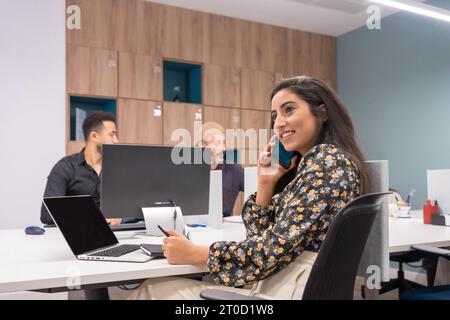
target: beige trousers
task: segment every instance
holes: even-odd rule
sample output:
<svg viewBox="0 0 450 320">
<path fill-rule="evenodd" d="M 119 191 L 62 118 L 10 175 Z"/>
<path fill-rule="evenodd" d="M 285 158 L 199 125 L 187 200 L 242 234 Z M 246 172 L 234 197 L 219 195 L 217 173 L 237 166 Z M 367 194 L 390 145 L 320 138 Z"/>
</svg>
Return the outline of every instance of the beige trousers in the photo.
<svg viewBox="0 0 450 320">
<path fill-rule="evenodd" d="M 282 270 L 274 274 L 268 278 L 260 281 L 250 290 L 222 286 L 191 279 L 173 277 L 153 278 L 146 281 L 139 288 L 127 298 L 133 300 L 196 300 L 200 299 L 200 292 L 206 289 L 219 289 L 234 292 L 245 295 L 252 295 L 268 299 L 301 299 L 303 292 L 313 264 L 317 256 L 316 253 L 305 251 L 301 255 Z"/>
</svg>

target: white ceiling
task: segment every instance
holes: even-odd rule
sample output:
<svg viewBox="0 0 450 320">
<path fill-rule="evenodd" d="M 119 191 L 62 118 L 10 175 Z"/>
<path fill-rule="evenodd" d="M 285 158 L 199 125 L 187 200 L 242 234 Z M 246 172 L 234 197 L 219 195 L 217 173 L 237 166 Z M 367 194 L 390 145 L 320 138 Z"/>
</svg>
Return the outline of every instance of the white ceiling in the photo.
<svg viewBox="0 0 450 320">
<path fill-rule="evenodd" d="M 154 2 L 232 17 L 275 25 L 295 29 L 313 32 L 335 36 L 339 36 L 343 34 L 365 25 L 368 17 L 366 10 L 370 4 L 374 4 L 366 0 L 147 0 Z M 382 18 L 398 11 L 385 7 L 381 7 Z M 422 3 L 425 0 L 415 0 Z"/>
</svg>

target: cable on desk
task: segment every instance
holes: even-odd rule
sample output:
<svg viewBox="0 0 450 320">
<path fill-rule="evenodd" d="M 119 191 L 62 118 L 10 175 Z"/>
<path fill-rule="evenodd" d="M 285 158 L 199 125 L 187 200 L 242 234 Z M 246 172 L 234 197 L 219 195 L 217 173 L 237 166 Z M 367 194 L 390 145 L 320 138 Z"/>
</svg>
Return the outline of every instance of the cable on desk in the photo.
<svg viewBox="0 0 450 320">
<path fill-rule="evenodd" d="M 117 287 L 123 290 L 129 291 L 134 290 L 138 288 L 143 284 L 141 283 L 136 286 L 134 287 L 128 287 L 124 285 L 119 286 Z"/>
<path fill-rule="evenodd" d="M 431 263 L 433 262 L 429 260 L 430 261 L 428 261 L 421 265 L 413 265 L 409 263 L 404 262 L 406 265 L 412 268 L 422 268 L 430 264 Z"/>
</svg>

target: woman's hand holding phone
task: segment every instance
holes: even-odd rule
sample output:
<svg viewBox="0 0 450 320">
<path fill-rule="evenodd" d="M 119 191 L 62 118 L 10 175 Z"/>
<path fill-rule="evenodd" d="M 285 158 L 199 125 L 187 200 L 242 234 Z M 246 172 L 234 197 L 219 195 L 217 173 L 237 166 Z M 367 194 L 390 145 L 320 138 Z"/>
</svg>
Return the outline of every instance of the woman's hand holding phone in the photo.
<svg viewBox="0 0 450 320">
<path fill-rule="evenodd" d="M 264 151 L 259 155 L 258 162 L 258 185 L 257 192 L 256 203 L 260 205 L 266 205 L 270 203 L 276 183 L 285 173 L 294 168 L 296 161 L 296 156 L 292 157 L 291 162 L 289 168 L 283 168 L 277 161 L 273 161 L 272 155 L 273 149 L 276 143 L 277 137 L 273 136 L 269 141 Z"/>
</svg>

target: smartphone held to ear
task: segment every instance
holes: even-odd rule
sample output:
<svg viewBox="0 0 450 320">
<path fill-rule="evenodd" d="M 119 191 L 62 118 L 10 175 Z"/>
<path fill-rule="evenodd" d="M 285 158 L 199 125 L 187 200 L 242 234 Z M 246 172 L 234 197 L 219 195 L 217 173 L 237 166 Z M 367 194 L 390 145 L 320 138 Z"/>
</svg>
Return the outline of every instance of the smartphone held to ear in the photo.
<svg viewBox="0 0 450 320">
<path fill-rule="evenodd" d="M 281 166 L 286 169 L 290 168 L 291 160 L 295 155 L 295 152 L 286 151 L 282 143 L 281 144 L 278 138 L 276 138 L 274 146 L 272 148 L 271 155 L 272 161 L 278 161 Z"/>
</svg>

